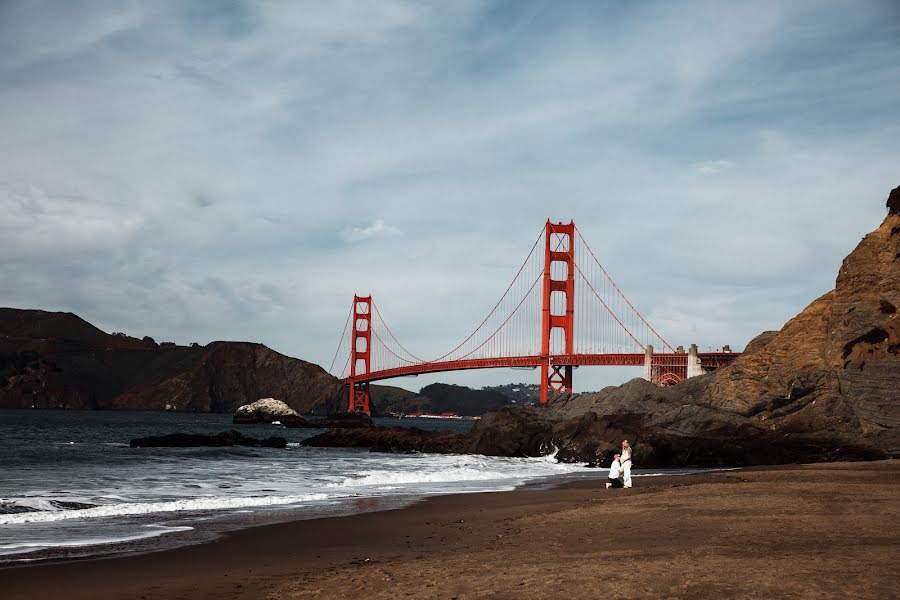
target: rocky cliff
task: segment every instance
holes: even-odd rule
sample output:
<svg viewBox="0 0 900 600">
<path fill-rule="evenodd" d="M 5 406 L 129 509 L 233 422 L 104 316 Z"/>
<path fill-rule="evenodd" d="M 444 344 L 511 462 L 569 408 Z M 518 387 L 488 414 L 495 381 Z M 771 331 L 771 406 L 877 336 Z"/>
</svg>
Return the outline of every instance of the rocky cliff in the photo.
<svg viewBox="0 0 900 600">
<path fill-rule="evenodd" d="M 623 438 L 629 438 L 635 447 L 636 464 L 646 466 L 737 465 L 841 459 L 865 459 L 900 455 L 900 192 L 900 186 L 889 193 L 887 217 L 878 229 L 868 235 L 842 263 L 834 289 L 817 299 L 779 331 L 760 334 L 732 365 L 665 389 L 639 379 L 595 393 L 559 398 L 546 408 L 503 409 L 486 415 L 471 433 L 446 445 L 449 451 L 465 450 L 484 454 L 534 456 L 558 447 L 560 459 L 606 462 Z M 394 439 L 387 446 L 402 450 L 403 441 Z"/>
<path fill-rule="evenodd" d="M 213 342 L 206 346 L 158 345 L 148 338 L 141 340 L 118 334 L 107 334 L 73 314 L 3 308 L 0 312 L 0 408 L 31 408 L 167 410 L 209 412 L 231 412 L 241 405 L 269 396 L 282 399 L 300 413 L 343 408 L 343 396 L 341 383 L 316 365 L 280 354 L 260 344 L 241 342 Z"/>
</svg>

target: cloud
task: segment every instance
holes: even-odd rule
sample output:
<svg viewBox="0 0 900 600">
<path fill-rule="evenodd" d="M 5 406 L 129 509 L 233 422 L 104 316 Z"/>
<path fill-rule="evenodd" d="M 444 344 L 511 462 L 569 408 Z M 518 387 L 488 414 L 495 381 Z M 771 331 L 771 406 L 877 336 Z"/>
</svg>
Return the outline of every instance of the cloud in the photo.
<svg viewBox="0 0 900 600">
<path fill-rule="evenodd" d="M 415 354 L 435 357 L 457 344 L 499 299 L 547 218 L 574 220 L 622 289 L 660 332 L 676 344 L 742 345 L 761 330 L 776 328 L 833 284 L 840 261 L 883 216 L 885 193 L 897 185 L 900 61 L 896 12 L 882 4 L 760 2 L 745 10 L 726 2 L 567 3 L 564 9 L 541 2 L 208 2 L 200 12 L 181 3 L 33 2 L 11 0 L 0 7 L 0 304 L 73 311 L 102 327 L 182 342 L 248 338 L 313 362 L 329 363 L 353 293 L 372 293 L 398 338 Z M 483 370 L 396 382 L 414 388 L 437 379 L 477 385 L 535 375 Z M 575 386 L 588 389 L 622 380 L 618 370 L 579 369 Z"/>
<path fill-rule="evenodd" d="M 376 219 L 371 225 L 364 227 L 347 227 L 339 232 L 339 237 L 346 242 L 358 242 L 378 237 L 395 236 L 400 234 L 400 230 L 395 227 L 386 224 L 383 219 Z"/>
<path fill-rule="evenodd" d="M 691 165 L 696 171 L 702 175 L 713 175 L 732 168 L 735 164 L 731 161 L 727 160 L 711 160 L 697 163 Z"/>
</svg>

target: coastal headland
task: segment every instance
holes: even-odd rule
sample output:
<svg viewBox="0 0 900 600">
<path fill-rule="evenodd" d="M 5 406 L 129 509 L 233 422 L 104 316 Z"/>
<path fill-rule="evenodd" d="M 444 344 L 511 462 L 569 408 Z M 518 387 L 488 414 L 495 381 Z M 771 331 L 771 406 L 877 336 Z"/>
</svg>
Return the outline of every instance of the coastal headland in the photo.
<svg viewBox="0 0 900 600">
<path fill-rule="evenodd" d="M 558 488 L 435 497 L 405 509 L 266 526 L 236 531 L 210 543 L 153 553 L 0 569 L 0 588 L 5 599 L 63 598 L 67 600 L 209 598 L 223 599 L 390 598 L 825 598 L 896 598 L 900 591 L 900 463 L 889 460 L 863 463 L 839 463 L 725 471 L 639 479 L 632 490 L 605 490 L 601 481 L 581 482 Z"/>
</svg>

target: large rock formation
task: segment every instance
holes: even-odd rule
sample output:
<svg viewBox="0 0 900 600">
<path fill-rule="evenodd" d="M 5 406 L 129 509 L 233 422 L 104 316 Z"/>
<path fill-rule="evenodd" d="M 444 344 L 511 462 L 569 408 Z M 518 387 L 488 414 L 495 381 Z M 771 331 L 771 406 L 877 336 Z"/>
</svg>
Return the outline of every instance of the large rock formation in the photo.
<svg viewBox="0 0 900 600">
<path fill-rule="evenodd" d="M 206 346 L 158 345 L 148 337 L 142 340 L 118 334 L 107 334 L 72 314 L 5 308 L 0 308 L 0 408 L 39 408 L 169 410 L 204 412 L 233 412 L 238 406 L 269 396 L 281 398 L 294 410 L 304 413 L 316 410 L 326 413 L 341 409 L 345 402 L 342 384 L 317 365 L 282 355 L 260 344 L 241 342 L 213 342 Z"/>
<path fill-rule="evenodd" d="M 889 194 L 887 217 L 878 229 L 867 236 L 843 262 L 833 290 L 819 298 L 777 332 L 765 332 L 752 341 L 734 364 L 669 388 L 660 388 L 640 379 L 592 394 L 559 398 L 547 408 L 503 409 L 486 415 L 471 433 L 448 442 L 446 451 L 465 451 L 499 455 L 535 456 L 556 449 L 561 460 L 606 462 L 623 438 L 633 441 L 637 466 L 736 465 L 843 459 L 865 459 L 900 455 L 900 192 L 900 186 Z"/>
<path fill-rule="evenodd" d="M 236 411 L 233 419 L 233 423 L 240 424 L 272 423 L 274 421 L 283 421 L 300 418 L 299 414 L 284 402 L 271 398 L 263 398 L 252 403 L 240 406 Z"/>
</svg>

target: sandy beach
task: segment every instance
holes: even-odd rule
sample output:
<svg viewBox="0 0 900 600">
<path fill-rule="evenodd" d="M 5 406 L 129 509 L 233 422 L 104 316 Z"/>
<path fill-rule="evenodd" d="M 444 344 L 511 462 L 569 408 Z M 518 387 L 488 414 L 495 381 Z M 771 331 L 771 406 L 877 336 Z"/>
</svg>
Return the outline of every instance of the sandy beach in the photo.
<svg viewBox="0 0 900 600">
<path fill-rule="evenodd" d="M 147 554 L 0 569 L 0 589 L 5 600 L 46 598 L 77 599 L 314 598 L 644 598 L 897 598 L 900 586 L 900 462 L 884 461 L 796 466 L 637 479 L 633 490 L 605 490 L 600 482 L 581 482 L 563 488 L 435 497 L 405 509 L 252 528 L 228 534 L 214 542 Z"/>
</svg>

